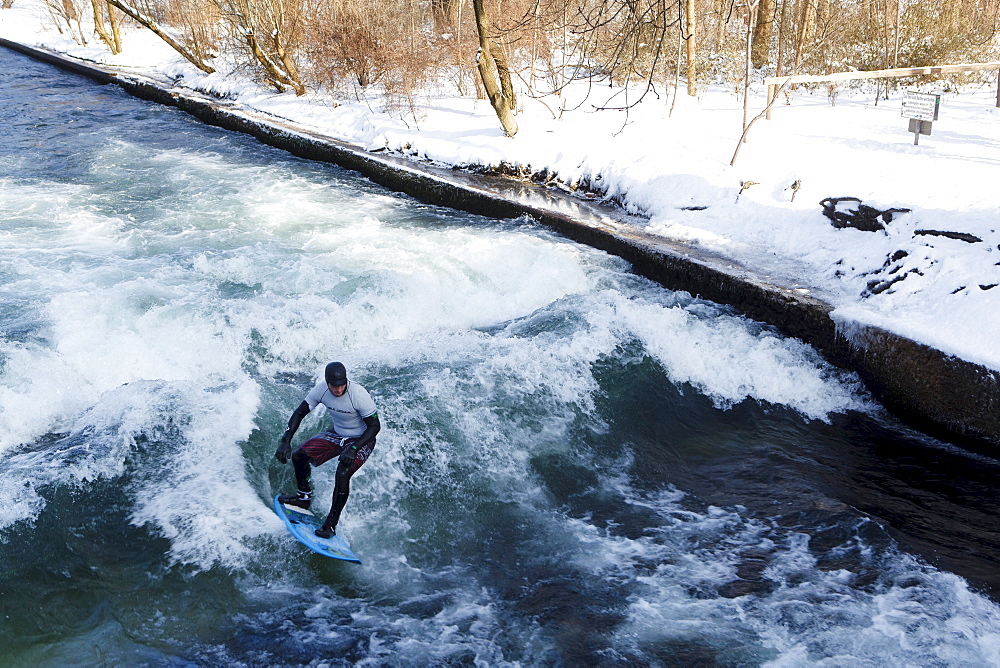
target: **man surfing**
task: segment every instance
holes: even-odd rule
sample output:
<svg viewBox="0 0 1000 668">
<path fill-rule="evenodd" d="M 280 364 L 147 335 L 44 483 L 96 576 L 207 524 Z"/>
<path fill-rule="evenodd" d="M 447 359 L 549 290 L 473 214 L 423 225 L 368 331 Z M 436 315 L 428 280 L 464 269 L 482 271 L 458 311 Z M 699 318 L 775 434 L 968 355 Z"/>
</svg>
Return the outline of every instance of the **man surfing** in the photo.
<svg viewBox="0 0 1000 668">
<path fill-rule="evenodd" d="M 330 362 L 325 369 L 324 380 L 318 382 L 292 414 L 274 457 L 283 464 L 287 463 L 291 450 L 291 440 L 304 417 L 319 404 L 323 404 L 331 416 L 333 424 L 332 428 L 314 436 L 302 444 L 291 456 L 294 467 L 297 487 L 297 494 L 279 496 L 280 503 L 307 509 L 311 506 L 312 489 L 310 483 L 311 466 L 318 466 L 335 457 L 339 457 L 330 512 L 322 526 L 314 532 L 320 538 L 330 538 L 336 534 L 336 528 L 349 495 L 350 479 L 365 462 L 373 451 L 380 426 L 376 405 L 367 390 L 358 383 L 349 381 L 345 366 L 339 362 Z"/>
</svg>

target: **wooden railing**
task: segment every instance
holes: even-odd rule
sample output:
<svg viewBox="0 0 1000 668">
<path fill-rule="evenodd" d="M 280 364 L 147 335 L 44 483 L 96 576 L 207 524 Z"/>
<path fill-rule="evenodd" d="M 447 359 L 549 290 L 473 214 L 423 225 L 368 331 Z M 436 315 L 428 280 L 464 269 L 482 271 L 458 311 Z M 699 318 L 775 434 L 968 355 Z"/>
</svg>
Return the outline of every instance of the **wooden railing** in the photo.
<svg viewBox="0 0 1000 668">
<path fill-rule="evenodd" d="M 910 76 L 922 76 L 993 70 L 1000 70 L 1000 62 L 948 65 L 912 68 L 898 68 L 868 71 L 841 72 L 824 75 L 796 75 L 764 78 L 764 82 L 767 86 L 767 101 L 769 106 L 766 116 L 767 120 L 771 118 L 771 105 L 779 88 L 785 85 L 799 83 L 814 83 L 834 81 L 861 79 L 888 78 Z M 997 98 L 996 106 L 1000 108 L 1000 77 L 998 77 Z"/>
</svg>

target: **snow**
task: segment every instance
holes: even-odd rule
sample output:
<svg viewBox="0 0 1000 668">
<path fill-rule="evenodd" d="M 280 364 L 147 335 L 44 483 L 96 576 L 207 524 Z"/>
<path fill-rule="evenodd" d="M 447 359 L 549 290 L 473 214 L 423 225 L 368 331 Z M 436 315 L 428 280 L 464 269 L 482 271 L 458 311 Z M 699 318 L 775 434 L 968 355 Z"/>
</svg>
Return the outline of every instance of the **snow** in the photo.
<svg viewBox="0 0 1000 668">
<path fill-rule="evenodd" d="M 876 104 L 872 93 L 843 90 L 832 102 L 825 92 L 796 91 L 776 104 L 771 119 L 755 123 L 733 166 L 729 164 L 742 131 L 743 99 L 721 86 L 702 86 L 697 99 L 681 94 L 671 114 L 671 95 L 650 96 L 628 112 L 595 109 L 622 91 L 598 87 L 583 101 L 584 84 L 567 96 L 564 114 L 554 117 L 562 101 L 552 96 L 536 100 L 522 94 L 518 135 L 506 138 L 488 102 L 435 91 L 417 97 L 418 112 L 385 113 L 381 99 L 371 92 L 344 100 L 313 92 L 301 97 L 275 93 L 225 70 L 205 76 L 149 32 L 135 29 L 125 34 L 123 54 L 112 56 L 95 38 L 84 48 L 56 31 L 41 0 L 16 0 L 12 9 L 0 10 L 0 37 L 152 76 L 181 78 L 181 86 L 224 93 L 242 107 L 289 120 L 303 128 L 372 149 L 388 149 L 442 165 L 515 165 L 557 173 L 564 183 L 587 179 L 630 210 L 648 216 L 647 232 L 721 253 L 761 273 L 800 283 L 835 307 L 834 318 L 879 326 L 967 360 L 1000 370 L 1000 349 L 993 340 L 1000 327 L 1000 285 L 1000 218 L 1000 116 L 994 83 L 942 94 L 940 118 L 916 146 L 901 113 L 901 91 Z M 834 228 L 818 203 L 825 198 L 852 196 L 877 209 L 910 208 L 876 232 Z M 751 99 L 751 118 L 764 108 L 763 86 L 756 86 Z M 966 233 L 982 242 L 918 233 L 927 230 Z"/>
</svg>

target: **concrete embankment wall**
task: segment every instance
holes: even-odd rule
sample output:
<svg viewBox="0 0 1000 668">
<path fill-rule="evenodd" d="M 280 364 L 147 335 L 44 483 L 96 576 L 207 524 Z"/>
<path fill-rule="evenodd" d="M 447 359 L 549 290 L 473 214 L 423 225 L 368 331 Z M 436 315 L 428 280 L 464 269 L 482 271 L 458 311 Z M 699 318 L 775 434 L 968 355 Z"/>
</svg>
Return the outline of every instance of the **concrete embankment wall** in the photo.
<svg viewBox="0 0 1000 668">
<path fill-rule="evenodd" d="M 831 306 L 799 286 L 779 285 L 726 258 L 649 235 L 620 212 L 500 177 L 476 176 L 373 153 L 263 117 L 236 104 L 172 87 L 171 82 L 147 79 L 0 39 L 1 45 L 103 83 L 114 83 L 137 97 L 176 107 L 208 123 L 254 136 L 261 141 L 301 157 L 333 163 L 357 171 L 380 184 L 430 203 L 493 217 L 507 218 L 528 215 L 571 239 L 606 251 L 629 261 L 636 272 L 674 290 L 681 290 L 732 306 L 752 318 L 773 324 L 785 333 L 814 345 L 834 364 L 856 371 L 874 395 L 901 419 L 928 434 L 995 453 L 1000 444 L 1000 372 L 965 361 L 879 328 L 833 319 Z"/>
</svg>

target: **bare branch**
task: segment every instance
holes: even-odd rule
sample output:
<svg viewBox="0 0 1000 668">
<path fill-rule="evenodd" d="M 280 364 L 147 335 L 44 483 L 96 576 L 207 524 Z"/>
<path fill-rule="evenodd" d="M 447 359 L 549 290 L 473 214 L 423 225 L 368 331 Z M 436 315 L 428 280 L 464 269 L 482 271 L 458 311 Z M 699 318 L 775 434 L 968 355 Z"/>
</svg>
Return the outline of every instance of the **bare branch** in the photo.
<svg viewBox="0 0 1000 668">
<path fill-rule="evenodd" d="M 179 41 L 169 34 L 169 29 L 162 27 L 154 20 L 137 9 L 131 6 L 122 0 L 106 0 L 109 4 L 113 5 L 142 25 L 150 30 L 201 71 L 210 74 L 215 72 L 214 68 L 206 64 L 198 57 L 182 45 Z"/>
</svg>

